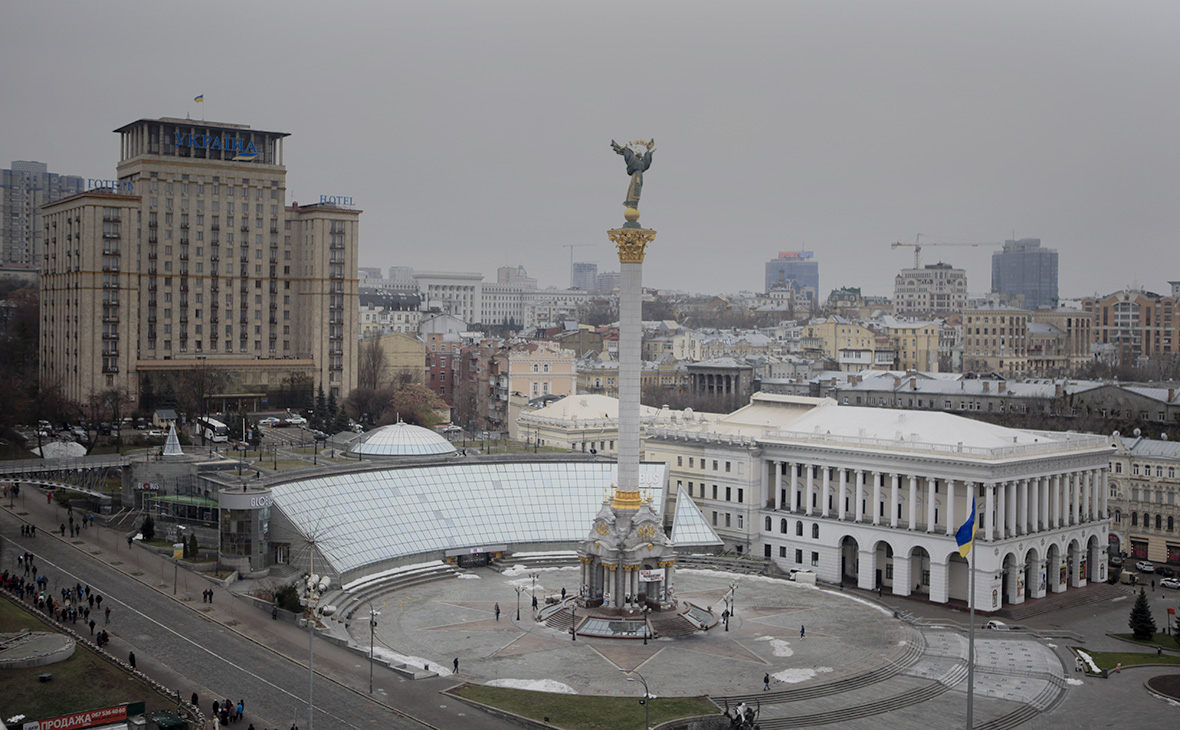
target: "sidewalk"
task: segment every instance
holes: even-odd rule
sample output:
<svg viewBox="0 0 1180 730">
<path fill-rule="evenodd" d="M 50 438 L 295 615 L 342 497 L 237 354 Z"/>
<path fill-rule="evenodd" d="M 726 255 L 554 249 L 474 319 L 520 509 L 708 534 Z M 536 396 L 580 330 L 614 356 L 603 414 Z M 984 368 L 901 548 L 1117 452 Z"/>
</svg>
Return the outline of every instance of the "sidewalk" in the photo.
<svg viewBox="0 0 1180 730">
<path fill-rule="evenodd" d="M 43 491 L 24 486 L 13 510 L 8 509 L 8 499 L 0 504 L 21 520 L 37 526 L 37 536 L 27 548 L 35 553 L 37 543 L 43 540 L 56 540 L 67 543 L 99 561 L 199 613 L 202 618 L 220 624 L 243 638 L 267 648 L 306 668 L 308 653 L 308 632 L 291 622 L 272 619 L 269 613 L 235 597 L 235 592 L 197 573 L 179 569 L 175 597 L 173 593 L 174 566 L 171 560 L 136 544 L 129 549 L 125 534 L 101 526 L 97 515 L 94 527 L 83 529 L 78 536 L 69 539 L 67 509 L 56 502 L 49 503 Z M 368 695 L 368 662 L 359 655 L 329 641 L 315 641 L 315 670 L 321 681 L 333 682 L 385 707 L 392 712 L 434 727 L 448 727 L 454 720 L 454 713 L 441 712 L 438 692 L 461 682 L 446 678 L 407 682 L 387 667 L 377 663 L 374 673 L 374 686 L 395 687 L 399 705 L 395 707 L 382 699 L 379 694 Z M 138 668 L 165 686 L 188 687 L 201 683 L 200 677 L 185 677 L 152 657 L 137 656 Z M 125 659 L 129 649 L 113 635 L 109 652 Z M 480 718 L 481 727 L 514 727 L 499 719 L 488 716 Z M 213 604 L 202 603 L 201 593 L 212 587 Z M 67 522 L 67 536 L 63 538 L 59 529 L 62 522 Z M 79 522 L 83 515 L 75 511 L 75 520 Z M 366 665 L 363 672 L 356 668 L 361 662 Z M 241 581 L 243 591 L 251 581 Z M 103 627 L 100 616 L 95 630 Z"/>
</svg>

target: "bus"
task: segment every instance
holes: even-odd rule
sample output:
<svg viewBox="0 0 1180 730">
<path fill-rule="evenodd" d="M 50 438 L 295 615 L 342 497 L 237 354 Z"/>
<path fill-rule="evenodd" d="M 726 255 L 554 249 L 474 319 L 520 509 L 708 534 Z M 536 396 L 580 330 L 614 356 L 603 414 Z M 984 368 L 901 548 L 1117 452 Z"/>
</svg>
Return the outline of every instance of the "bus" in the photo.
<svg viewBox="0 0 1180 730">
<path fill-rule="evenodd" d="M 215 442 L 227 442 L 229 439 L 229 430 L 227 425 L 217 420 L 210 417 L 198 418 L 196 422 L 200 434 L 205 440 Z"/>
</svg>

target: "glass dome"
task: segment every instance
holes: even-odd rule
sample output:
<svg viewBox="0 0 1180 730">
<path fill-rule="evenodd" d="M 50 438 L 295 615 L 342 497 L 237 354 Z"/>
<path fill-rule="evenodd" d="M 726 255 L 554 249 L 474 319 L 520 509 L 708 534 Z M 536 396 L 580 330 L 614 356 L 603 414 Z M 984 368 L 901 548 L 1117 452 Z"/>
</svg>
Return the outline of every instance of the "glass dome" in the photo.
<svg viewBox="0 0 1180 730">
<path fill-rule="evenodd" d="M 350 454 L 368 457 L 391 457 L 445 455 L 457 451 L 446 438 L 431 430 L 402 422 L 398 422 L 366 432 L 349 447 Z"/>
</svg>

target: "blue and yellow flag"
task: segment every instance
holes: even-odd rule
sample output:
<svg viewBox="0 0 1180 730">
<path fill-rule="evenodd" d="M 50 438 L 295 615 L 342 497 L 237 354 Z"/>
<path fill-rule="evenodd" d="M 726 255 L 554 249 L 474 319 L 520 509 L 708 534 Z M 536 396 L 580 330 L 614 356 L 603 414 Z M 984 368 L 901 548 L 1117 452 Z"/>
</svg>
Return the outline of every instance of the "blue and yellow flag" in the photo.
<svg viewBox="0 0 1180 730">
<path fill-rule="evenodd" d="M 966 558 L 972 549 L 976 530 L 976 501 L 973 497 L 971 513 L 969 517 L 963 525 L 959 527 L 956 533 L 956 539 L 959 551 L 962 557 Z"/>
<path fill-rule="evenodd" d="M 204 98 L 202 93 L 201 95 L 196 96 L 193 101 L 200 103 L 204 101 Z"/>
</svg>

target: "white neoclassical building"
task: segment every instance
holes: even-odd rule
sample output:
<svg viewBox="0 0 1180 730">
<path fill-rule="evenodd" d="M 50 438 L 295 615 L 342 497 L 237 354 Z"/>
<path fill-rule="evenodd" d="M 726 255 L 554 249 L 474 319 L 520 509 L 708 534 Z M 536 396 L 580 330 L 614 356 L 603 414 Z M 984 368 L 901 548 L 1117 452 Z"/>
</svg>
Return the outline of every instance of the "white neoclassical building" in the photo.
<svg viewBox="0 0 1180 730">
<path fill-rule="evenodd" d="M 727 416 L 708 429 L 663 431 L 648 436 L 646 457 L 675 452 L 679 461 L 669 460 L 669 498 L 686 486 L 688 474 L 679 477 L 677 462 L 710 466 L 719 459 L 728 473 L 749 473 L 758 498 L 730 502 L 724 507 L 742 515 L 743 536 L 717 526 L 718 535 L 737 548 L 744 536 L 749 553 L 759 551 L 782 567 L 814 569 L 821 581 L 846 582 L 899 595 L 923 594 L 934 602 L 967 601 L 969 564 L 959 556 L 954 535 L 976 501 L 979 526 L 972 558 L 976 573 L 976 607 L 986 612 L 1106 579 L 1108 441 L 1102 436 L 1009 429 L 944 413 L 850 407 L 823 401 L 800 415 L 798 404 L 783 403 L 783 425 L 776 429 L 764 418 L 759 434 L 750 428 L 724 433 Z M 693 498 L 707 512 L 730 491 L 711 486 L 725 474 L 705 473 Z M 764 411 L 777 405 L 772 398 L 755 396 L 755 403 Z"/>
</svg>

